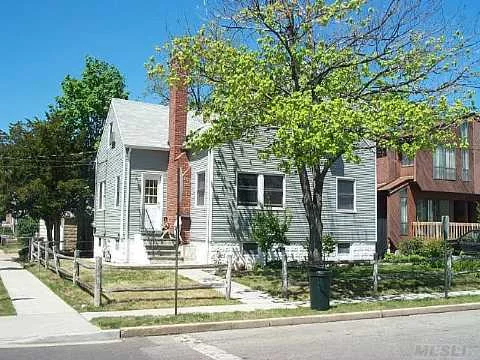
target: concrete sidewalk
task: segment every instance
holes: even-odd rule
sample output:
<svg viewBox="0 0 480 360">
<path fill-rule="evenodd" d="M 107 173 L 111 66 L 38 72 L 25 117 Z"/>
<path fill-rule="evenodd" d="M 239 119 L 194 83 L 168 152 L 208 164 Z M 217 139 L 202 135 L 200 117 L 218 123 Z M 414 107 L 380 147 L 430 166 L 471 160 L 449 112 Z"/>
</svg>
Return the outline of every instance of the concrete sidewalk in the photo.
<svg viewBox="0 0 480 360">
<path fill-rule="evenodd" d="M 73 339 L 72 335 L 80 335 L 84 338 L 90 335 L 92 340 L 99 338 L 104 339 L 103 332 L 91 324 L 55 294 L 44 284 L 19 264 L 10 260 L 4 255 L 0 255 L 0 276 L 4 285 L 8 292 L 18 316 L 0 317 L 0 344 L 24 342 L 42 342 L 42 339 L 55 338 L 59 339 L 63 337 Z"/>
</svg>

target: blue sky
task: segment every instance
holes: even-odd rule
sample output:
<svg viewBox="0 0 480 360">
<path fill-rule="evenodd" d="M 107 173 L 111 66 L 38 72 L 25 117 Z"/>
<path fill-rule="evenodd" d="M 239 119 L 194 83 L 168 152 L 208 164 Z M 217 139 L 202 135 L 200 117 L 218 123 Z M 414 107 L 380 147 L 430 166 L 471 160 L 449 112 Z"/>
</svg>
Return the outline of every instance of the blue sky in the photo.
<svg viewBox="0 0 480 360">
<path fill-rule="evenodd" d="M 1 0 L 0 5 L 0 129 L 6 129 L 10 122 L 43 115 L 48 106 L 60 92 L 60 83 L 67 74 L 78 76 L 82 69 L 85 55 L 90 55 L 103 59 L 117 66 L 124 75 L 131 99 L 152 100 L 145 96 L 146 84 L 143 64 L 154 51 L 154 46 L 163 44 L 170 36 L 183 34 L 188 23 L 193 28 L 200 23 L 205 13 L 204 0 L 146 0 L 138 1 L 116 0 L 83 0 L 79 1 L 67 0 Z M 448 7 L 454 14 L 459 7 L 465 7 L 469 16 L 465 18 L 466 23 L 480 11 L 480 0 L 447 0 Z"/>
</svg>

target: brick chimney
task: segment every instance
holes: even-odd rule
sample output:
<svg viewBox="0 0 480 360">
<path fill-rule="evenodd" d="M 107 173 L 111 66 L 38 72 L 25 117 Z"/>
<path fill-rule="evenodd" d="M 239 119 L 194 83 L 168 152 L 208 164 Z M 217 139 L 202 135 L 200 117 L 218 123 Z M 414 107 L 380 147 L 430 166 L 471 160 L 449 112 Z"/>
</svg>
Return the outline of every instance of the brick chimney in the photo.
<svg viewBox="0 0 480 360">
<path fill-rule="evenodd" d="M 186 136 L 187 128 L 187 113 L 188 109 L 187 102 L 187 89 L 181 80 L 170 87 L 169 118 L 169 146 L 170 148 L 167 175 L 167 218 L 172 230 L 176 220 L 177 204 L 177 169 L 180 168 L 180 181 L 183 181 L 180 186 L 181 195 L 180 204 L 180 214 L 182 222 L 181 236 L 185 243 L 189 238 L 190 222 L 191 192 L 191 172 L 187 155 L 183 148 Z"/>
</svg>

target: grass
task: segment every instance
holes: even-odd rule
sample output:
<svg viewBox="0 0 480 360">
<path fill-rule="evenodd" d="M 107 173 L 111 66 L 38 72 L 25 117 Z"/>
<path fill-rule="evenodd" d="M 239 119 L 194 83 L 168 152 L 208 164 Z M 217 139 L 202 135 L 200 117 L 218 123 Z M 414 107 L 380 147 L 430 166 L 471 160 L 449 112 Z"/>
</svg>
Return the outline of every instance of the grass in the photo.
<svg viewBox="0 0 480 360">
<path fill-rule="evenodd" d="M 6 245 L 2 246 L 0 246 L 0 249 L 4 251 L 5 253 L 10 254 L 18 254 L 18 251 L 24 247 L 22 246 L 24 246 L 22 242 L 11 242 Z"/>
<path fill-rule="evenodd" d="M 95 318 L 91 322 L 103 329 L 114 329 L 127 327 L 176 324 L 240 320 L 258 319 L 299 316 L 328 314 L 393 309 L 413 307 L 424 307 L 428 306 L 467 303 L 480 301 L 480 296 L 463 296 L 454 298 L 442 299 L 429 299 L 402 301 L 389 301 L 372 303 L 344 304 L 332 307 L 329 311 L 317 311 L 307 308 L 285 309 L 260 310 L 248 312 L 199 313 L 185 314 L 166 316 L 108 317 Z"/>
<path fill-rule="evenodd" d="M 8 294 L 0 278 L 0 316 L 4 316 L 15 315 L 16 313 L 12 303 Z"/>
<path fill-rule="evenodd" d="M 93 307 L 93 298 L 87 293 L 78 287 L 73 285 L 71 281 L 59 277 L 53 272 L 42 267 L 38 270 L 37 264 L 26 267 L 36 276 L 65 301 L 78 311 L 82 312 L 89 311 L 107 311 L 162 308 L 174 307 L 174 291 L 152 292 L 126 292 L 109 294 L 110 302 L 103 300 L 102 307 Z M 121 270 L 105 268 L 102 279 L 102 287 L 106 289 L 116 287 L 169 287 L 174 285 L 174 272 L 162 270 Z M 178 303 L 180 307 L 193 306 L 237 304 L 236 300 L 227 301 L 219 292 L 213 289 L 197 289 L 199 290 L 178 291 Z M 80 280 L 90 284 L 94 283 L 94 272 L 80 267 Z M 198 283 L 179 275 L 179 285 L 184 286 Z M 61 260 L 61 267 L 71 272 L 72 262 Z"/>
<path fill-rule="evenodd" d="M 419 264 L 384 264 L 379 265 L 379 274 L 378 295 L 389 295 L 411 293 L 427 293 L 443 291 L 444 281 L 443 269 Z M 369 265 L 357 265 L 353 265 L 332 267 L 331 294 L 332 299 L 343 299 L 347 298 L 371 296 L 373 291 L 372 272 L 373 268 Z M 281 269 L 274 267 L 266 267 L 247 272 L 235 273 L 233 280 L 257 290 L 264 291 L 273 296 L 281 296 Z M 309 293 L 308 274 L 306 268 L 289 268 L 289 292 L 291 300 L 309 300 Z M 450 291 L 480 289 L 480 273 L 454 276 Z M 480 265 L 477 261 L 476 269 L 480 269 Z"/>
</svg>

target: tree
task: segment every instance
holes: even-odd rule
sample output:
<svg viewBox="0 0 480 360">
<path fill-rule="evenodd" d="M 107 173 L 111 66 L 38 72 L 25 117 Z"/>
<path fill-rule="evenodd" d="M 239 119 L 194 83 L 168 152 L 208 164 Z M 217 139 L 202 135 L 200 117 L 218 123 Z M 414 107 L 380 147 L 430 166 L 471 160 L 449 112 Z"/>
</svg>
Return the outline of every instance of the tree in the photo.
<svg viewBox="0 0 480 360">
<path fill-rule="evenodd" d="M 75 152 L 88 154 L 93 158 L 95 154 L 112 98 L 128 99 L 128 93 L 125 88 L 125 81 L 119 70 L 114 66 L 104 61 L 90 57 L 85 58 L 85 67 L 79 79 L 67 75 L 61 84 L 62 94 L 56 98 L 55 104 L 50 107 L 48 118 L 61 118 L 67 130 L 70 140 L 75 146 Z M 89 244 L 93 241 L 93 236 L 91 224 L 93 220 L 93 197 L 95 189 L 95 176 L 94 167 L 85 167 L 81 170 L 80 178 L 87 182 L 89 191 L 85 193 L 83 198 L 78 200 L 78 207 L 73 210 L 77 221 L 77 232 L 78 236 L 77 247 L 81 249 L 87 249 Z"/>
<path fill-rule="evenodd" d="M 81 158 L 70 152 L 76 147 L 70 142 L 69 131 L 61 119 L 53 118 L 47 121 L 36 119 L 23 123 L 19 122 L 10 126 L 6 142 L 0 151 L 0 159 L 1 165 L 4 170 L 3 184 L 8 185 L 8 189 L 2 191 L 1 207 L 14 214 L 16 218 L 23 218 L 30 217 L 35 220 L 44 219 L 49 242 L 59 242 L 59 228 L 61 219 L 64 214 L 78 207 L 79 203 L 89 190 L 87 182 L 81 178 L 81 167 L 92 167 L 92 162 L 88 159 Z M 54 229 L 54 240 L 51 235 Z"/>
<path fill-rule="evenodd" d="M 451 129 L 469 117 L 474 110 L 472 94 L 466 86 L 478 78 L 471 68 L 477 62 L 475 58 L 478 42 L 438 21 L 441 8 L 434 0 L 395 0 L 370 2 L 375 8 L 367 7 L 367 1 L 357 0 L 242 0 L 238 1 L 220 1 L 219 16 L 194 35 L 175 39 L 163 48 L 158 63 L 148 63 L 149 78 L 165 79 L 171 84 L 190 85 L 194 82 L 201 87 L 205 99 L 200 111 L 211 127 L 191 138 L 189 144 L 194 149 L 212 148 L 226 142 L 239 139 L 253 141 L 265 129 L 271 130 L 270 142 L 259 156 L 264 158 L 273 157 L 280 159 L 282 170 L 298 173 L 305 211 L 309 226 L 309 260 L 321 264 L 323 227 L 322 214 L 324 180 L 332 165 L 341 157 L 350 162 L 359 162 L 358 149 L 378 147 L 398 150 L 411 157 L 419 150 L 433 148 L 437 143 L 455 147 L 459 142 Z M 168 59 L 172 59 L 174 66 L 168 67 Z"/>
</svg>

